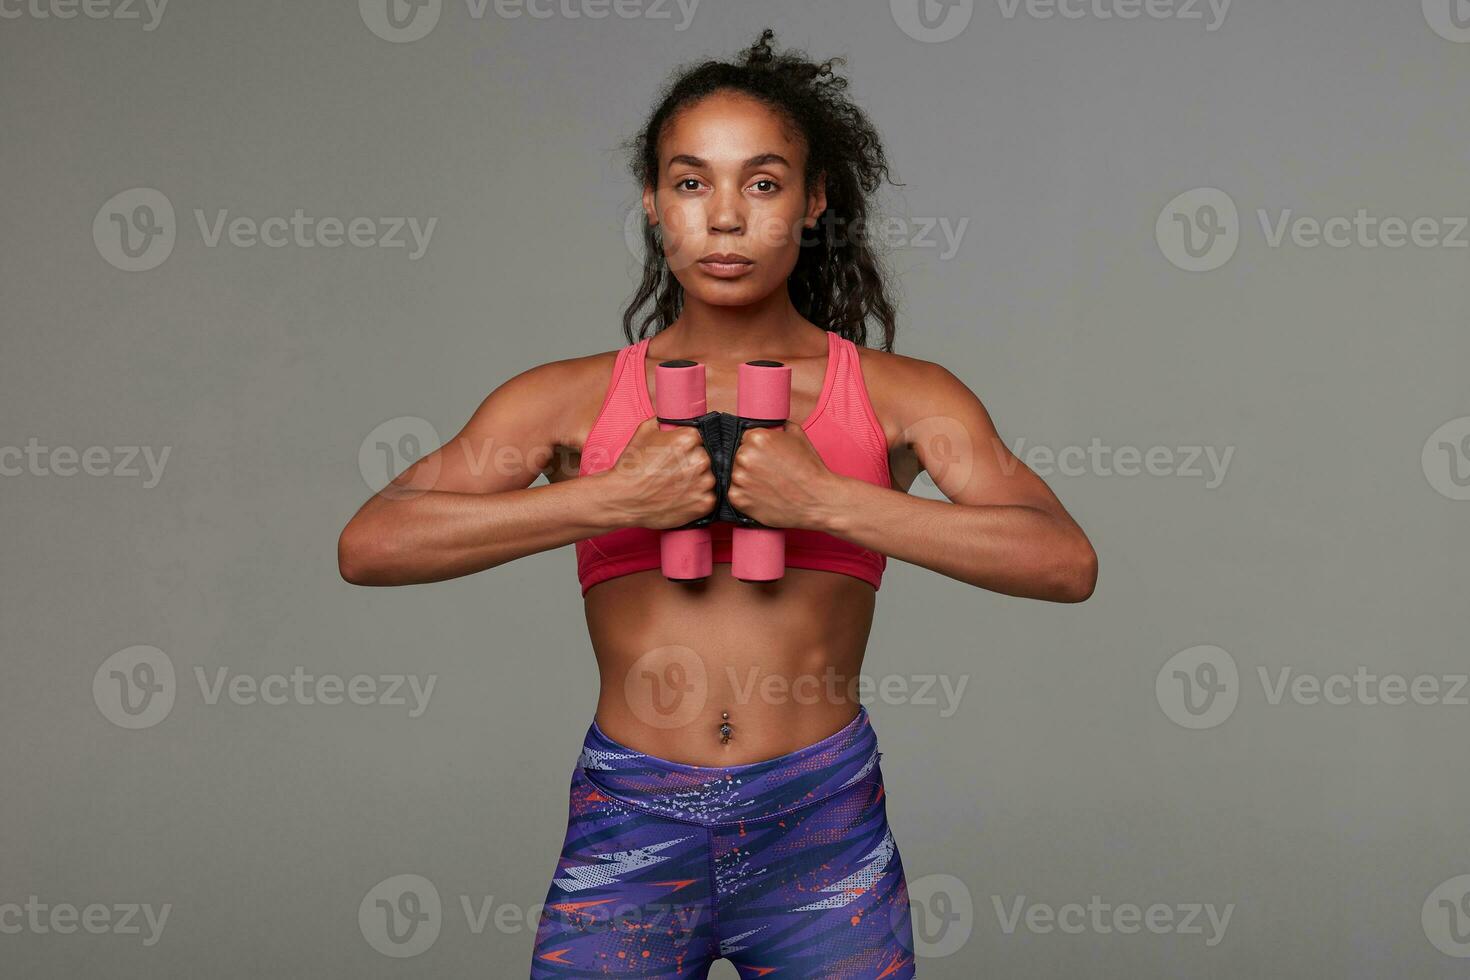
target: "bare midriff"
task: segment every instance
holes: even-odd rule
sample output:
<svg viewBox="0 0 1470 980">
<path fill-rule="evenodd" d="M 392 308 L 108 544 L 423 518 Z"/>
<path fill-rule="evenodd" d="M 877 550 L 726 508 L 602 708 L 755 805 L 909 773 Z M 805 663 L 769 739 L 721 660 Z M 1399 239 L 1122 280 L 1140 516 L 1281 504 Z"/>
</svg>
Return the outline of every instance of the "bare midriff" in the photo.
<svg viewBox="0 0 1470 980">
<path fill-rule="evenodd" d="M 733 578 L 728 563 L 717 563 L 710 577 L 697 584 L 668 581 L 658 568 L 623 575 L 591 586 L 584 599 L 585 614 L 602 681 L 595 721 L 609 738 L 639 752 L 693 766 L 732 766 L 767 760 L 812 744 L 842 729 L 859 711 L 859 678 L 877 594 L 871 585 L 850 575 L 788 567 L 780 581 L 752 584 Z"/>
</svg>

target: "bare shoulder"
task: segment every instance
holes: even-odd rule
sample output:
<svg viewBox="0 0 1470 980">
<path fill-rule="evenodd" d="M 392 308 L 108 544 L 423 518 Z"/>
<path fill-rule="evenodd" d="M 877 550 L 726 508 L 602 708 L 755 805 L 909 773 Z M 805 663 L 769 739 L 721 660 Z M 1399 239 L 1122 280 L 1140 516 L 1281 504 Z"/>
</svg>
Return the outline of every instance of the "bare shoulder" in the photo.
<svg viewBox="0 0 1470 980">
<path fill-rule="evenodd" d="M 938 415 L 953 415 L 966 409 L 978 407 L 978 400 L 968 386 L 945 367 L 937 362 L 866 347 L 858 347 L 865 386 L 891 447 L 896 449 L 906 443 L 904 434 L 918 420 Z"/>
<path fill-rule="evenodd" d="M 599 412 L 610 381 L 618 350 L 613 350 L 549 361 L 528 368 L 510 377 L 489 394 L 482 405 L 482 411 L 493 409 L 497 414 L 538 415 L 554 445 L 579 449 Z"/>
<path fill-rule="evenodd" d="M 619 350 L 607 351 L 549 361 L 527 369 L 510 379 L 506 384 L 515 383 L 525 391 L 565 398 L 568 394 L 575 394 L 590 385 L 606 388 Z"/>
</svg>

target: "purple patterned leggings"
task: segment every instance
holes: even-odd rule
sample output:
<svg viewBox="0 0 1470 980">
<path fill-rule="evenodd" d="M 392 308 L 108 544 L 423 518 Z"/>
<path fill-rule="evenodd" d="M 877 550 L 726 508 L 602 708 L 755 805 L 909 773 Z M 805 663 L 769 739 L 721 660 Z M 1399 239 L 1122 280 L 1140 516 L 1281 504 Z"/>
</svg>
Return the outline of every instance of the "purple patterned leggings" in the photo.
<svg viewBox="0 0 1470 980">
<path fill-rule="evenodd" d="M 593 721 L 572 777 L 567 833 L 536 933 L 530 978 L 705 978 L 714 959 L 729 959 L 742 977 L 908 980 L 916 976 L 907 889 L 898 848 L 888 827 L 877 743 L 867 712 L 862 707 L 851 723 L 830 737 L 784 756 L 748 765 L 710 768 L 679 764 L 637 752 L 610 740 Z"/>
</svg>

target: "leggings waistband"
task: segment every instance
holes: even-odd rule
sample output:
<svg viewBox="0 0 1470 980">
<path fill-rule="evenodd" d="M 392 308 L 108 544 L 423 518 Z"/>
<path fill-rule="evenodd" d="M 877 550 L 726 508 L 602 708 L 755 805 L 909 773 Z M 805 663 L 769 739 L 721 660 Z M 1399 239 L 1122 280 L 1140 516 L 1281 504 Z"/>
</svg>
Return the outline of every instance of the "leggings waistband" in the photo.
<svg viewBox="0 0 1470 980">
<path fill-rule="evenodd" d="M 728 767 L 704 767 L 678 763 L 649 755 L 614 742 L 592 721 L 577 763 L 591 781 L 614 798 L 673 819 L 702 824 L 720 824 L 767 817 L 826 798 L 867 778 L 879 779 L 877 739 L 865 707 L 860 705 L 857 716 L 841 730 L 815 743 L 774 759 Z"/>
</svg>

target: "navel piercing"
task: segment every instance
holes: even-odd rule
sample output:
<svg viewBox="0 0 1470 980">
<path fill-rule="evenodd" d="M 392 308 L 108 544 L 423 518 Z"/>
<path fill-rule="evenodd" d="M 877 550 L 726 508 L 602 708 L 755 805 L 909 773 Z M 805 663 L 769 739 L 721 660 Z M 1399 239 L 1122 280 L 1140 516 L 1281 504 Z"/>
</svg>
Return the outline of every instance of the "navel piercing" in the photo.
<svg viewBox="0 0 1470 980">
<path fill-rule="evenodd" d="M 720 732 L 722 744 L 728 743 L 732 735 L 732 726 L 728 723 L 729 715 L 727 711 L 722 711 L 722 717 L 723 721 L 720 727 Z"/>
</svg>

